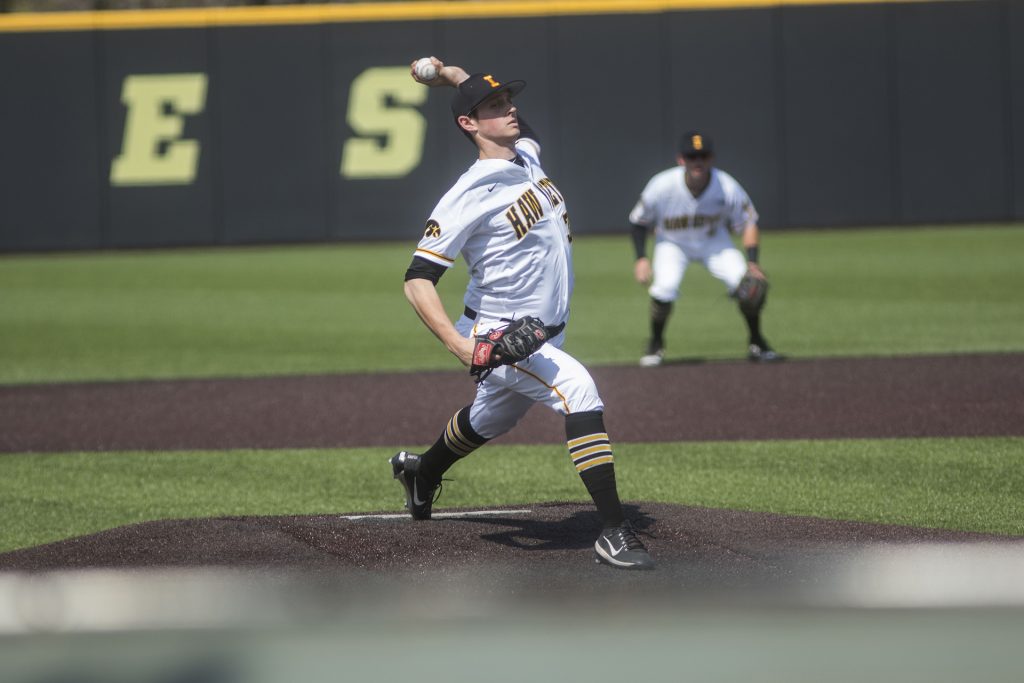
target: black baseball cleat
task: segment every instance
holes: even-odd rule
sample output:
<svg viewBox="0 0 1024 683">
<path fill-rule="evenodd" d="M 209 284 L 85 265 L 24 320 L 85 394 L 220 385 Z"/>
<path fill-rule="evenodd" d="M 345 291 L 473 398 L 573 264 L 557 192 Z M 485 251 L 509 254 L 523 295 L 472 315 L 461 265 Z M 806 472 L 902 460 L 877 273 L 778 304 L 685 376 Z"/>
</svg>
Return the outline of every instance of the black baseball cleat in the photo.
<svg viewBox="0 0 1024 683">
<path fill-rule="evenodd" d="M 785 357 L 775 351 L 765 343 L 759 344 L 751 343 L 748 349 L 748 358 L 751 362 L 766 363 L 782 361 Z"/>
<path fill-rule="evenodd" d="M 404 451 L 400 451 L 389 460 L 393 470 L 393 477 L 401 483 L 405 491 L 406 497 L 406 507 L 414 520 L 427 520 L 431 519 L 432 505 L 440 494 L 441 483 L 430 483 L 418 473 L 422 462 L 420 455 Z"/>
<path fill-rule="evenodd" d="M 597 561 L 617 568 L 642 570 L 653 569 L 655 565 L 642 542 L 638 538 L 631 524 L 627 521 L 621 526 L 604 529 L 594 545 Z"/>
</svg>

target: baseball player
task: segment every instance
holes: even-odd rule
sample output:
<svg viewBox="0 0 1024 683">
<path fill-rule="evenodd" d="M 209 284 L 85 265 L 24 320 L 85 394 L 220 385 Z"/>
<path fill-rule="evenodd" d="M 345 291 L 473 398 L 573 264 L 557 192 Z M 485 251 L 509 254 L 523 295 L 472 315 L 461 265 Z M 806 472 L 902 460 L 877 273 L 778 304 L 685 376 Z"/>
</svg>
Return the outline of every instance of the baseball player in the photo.
<svg viewBox="0 0 1024 683">
<path fill-rule="evenodd" d="M 704 265 L 713 276 L 725 284 L 731 296 L 738 299 L 741 311 L 749 330 L 748 359 L 757 362 L 774 362 L 783 358 L 770 347 L 761 332 L 760 320 L 767 283 L 758 263 L 759 236 L 757 211 L 741 185 L 728 173 L 713 167 L 713 143 L 709 137 L 696 131 L 683 134 L 677 157 L 677 166 L 658 173 L 650 179 L 629 216 L 636 255 L 634 275 L 637 282 L 649 286 L 651 301 L 651 335 L 646 353 L 640 360 L 641 367 L 660 366 L 664 357 L 664 332 L 687 267 L 692 261 Z M 653 262 L 646 256 L 646 236 L 652 228 L 655 235 Z M 729 231 L 741 234 L 746 257 L 733 245 Z M 755 282 L 756 297 L 749 297 L 746 282 Z"/>
<path fill-rule="evenodd" d="M 603 403 L 588 369 L 562 349 L 573 284 L 571 237 L 566 199 L 541 167 L 539 138 L 519 116 L 512 99 L 527 85 L 522 81 L 505 81 L 486 73 L 470 74 L 431 57 L 438 74 L 427 81 L 412 68 L 413 79 L 430 86 L 454 86 L 451 110 L 457 127 L 477 146 L 478 158 L 433 208 L 404 279 L 405 295 L 425 325 L 464 365 L 475 367 L 480 344 L 476 337 L 529 315 L 541 319 L 552 333 L 547 342 L 525 360 L 491 369 L 478 384 L 473 402 L 454 413 L 434 445 L 422 454 L 401 451 L 391 458 L 393 474 L 405 490 L 407 508 L 414 520 L 429 519 L 444 474 L 455 462 L 512 428 L 535 402 L 564 415 L 569 455 L 604 523 L 594 546 L 598 561 L 618 568 L 647 569 L 655 565 L 632 525 L 625 518 L 617 492 L 612 449 L 603 421 Z M 448 318 L 435 287 L 438 281 L 461 254 L 468 267 L 470 279 L 464 298 L 465 313 L 453 324 Z"/>
</svg>

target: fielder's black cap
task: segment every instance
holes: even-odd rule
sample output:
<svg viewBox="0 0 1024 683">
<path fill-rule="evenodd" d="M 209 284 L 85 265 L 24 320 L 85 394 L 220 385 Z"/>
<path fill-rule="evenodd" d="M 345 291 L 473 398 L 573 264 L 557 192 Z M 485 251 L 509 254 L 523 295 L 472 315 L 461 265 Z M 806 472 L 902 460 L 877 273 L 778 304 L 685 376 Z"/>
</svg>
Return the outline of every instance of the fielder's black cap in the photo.
<svg viewBox="0 0 1024 683">
<path fill-rule="evenodd" d="M 683 157 L 699 155 L 711 156 L 714 151 L 712 139 L 698 131 L 687 131 L 682 137 L 680 141 L 679 152 Z"/>
<path fill-rule="evenodd" d="M 525 81 L 517 80 L 502 82 L 490 74 L 480 73 L 474 73 L 465 80 L 456 88 L 456 93 L 451 100 L 451 110 L 455 119 L 464 115 L 468 116 L 486 99 L 494 94 L 507 91 L 513 97 L 526 87 Z"/>
</svg>

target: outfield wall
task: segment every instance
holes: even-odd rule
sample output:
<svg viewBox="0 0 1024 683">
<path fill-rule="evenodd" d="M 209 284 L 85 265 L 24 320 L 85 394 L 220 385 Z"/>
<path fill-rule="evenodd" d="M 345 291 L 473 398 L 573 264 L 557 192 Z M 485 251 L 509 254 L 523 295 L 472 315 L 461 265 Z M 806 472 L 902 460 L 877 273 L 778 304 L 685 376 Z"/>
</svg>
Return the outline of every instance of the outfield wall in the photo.
<svg viewBox="0 0 1024 683">
<path fill-rule="evenodd" d="M 746 185 L 768 227 L 873 225 L 1024 220 L 1024 47 L 1010 38 L 1024 35 L 1024 5 L 1013 0 L 787 5 L 761 0 L 734 7 L 710 0 L 562 1 L 558 2 L 429 2 L 0 16 L 0 250 L 21 250 L 417 238 L 432 206 L 475 156 L 468 142 L 456 132 L 447 109 L 450 90 L 427 89 L 408 78 L 407 65 L 415 57 L 431 53 L 470 69 L 530 82 L 517 103 L 545 143 L 545 168 L 567 197 L 575 232 L 624 231 L 628 212 L 649 175 L 672 164 L 675 141 L 684 128 L 701 128 L 716 138 L 719 164 Z"/>
</svg>

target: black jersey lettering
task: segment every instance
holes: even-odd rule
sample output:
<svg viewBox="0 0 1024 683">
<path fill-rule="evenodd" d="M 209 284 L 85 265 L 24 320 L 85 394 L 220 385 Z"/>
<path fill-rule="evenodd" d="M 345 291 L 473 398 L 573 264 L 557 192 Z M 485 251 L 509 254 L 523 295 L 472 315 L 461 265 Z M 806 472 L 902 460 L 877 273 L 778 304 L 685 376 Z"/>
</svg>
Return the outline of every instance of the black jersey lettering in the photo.
<svg viewBox="0 0 1024 683">
<path fill-rule="evenodd" d="M 564 201 L 564 197 L 560 193 L 554 184 L 549 178 L 545 177 L 536 183 L 536 187 L 547 197 L 552 207 L 556 207 Z"/>
<path fill-rule="evenodd" d="M 524 195 L 517 200 L 517 205 L 525 216 L 526 226 L 528 231 L 537 221 L 537 217 L 531 205 Z"/>
<path fill-rule="evenodd" d="M 666 218 L 664 222 L 664 228 L 667 230 L 677 230 L 684 229 L 689 227 L 690 215 L 683 215 L 681 216 L 677 216 Z"/>
<path fill-rule="evenodd" d="M 544 208 L 533 190 L 528 190 L 506 211 L 506 215 L 515 232 L 518 239 L 522 239 L 526 234 L 544 215 Z"/>
<path fill-rule="evenodd" d="M 517 239 L 521 239 L 525 236 L 529 229 L 527 226 L 519 216 L 515 206 L 511 206 L 506 212 L 506 216 L 515 232 Z"/>
<path fill-rule="evenodd" d="M 523 194 L 522 198 L 527 204 L 538 221 L 545 214 L 541 203 L 532 190 L 527 190 L 527 192 Z"/>
</svg>

